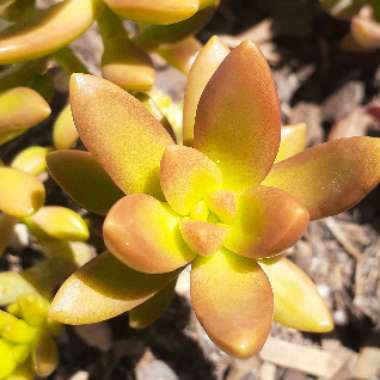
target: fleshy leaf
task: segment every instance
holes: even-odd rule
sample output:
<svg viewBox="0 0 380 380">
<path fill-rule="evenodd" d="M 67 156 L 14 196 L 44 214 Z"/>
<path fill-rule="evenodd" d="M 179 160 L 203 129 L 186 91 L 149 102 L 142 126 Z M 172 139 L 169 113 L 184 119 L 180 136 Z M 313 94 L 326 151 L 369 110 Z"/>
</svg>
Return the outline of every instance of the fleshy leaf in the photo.
<svg viewBox="0 0 380 380">
<path fill-rule="evenodd" d="M 200 152 L 192 148 L 182 146 L 172 145 L 167 147 L 161 160 L 160 171 L 160 178 L 161 188 L 170 206 L 177 212 L 182 215 L 188 215 L 193 207 L 208 194 L 213 192 L 219 190 L 222 184 L 222 175 L 217 165 Z"/>
<path fill-rule="evenodd" d="M 237 211 L 237 203 L 236 194 L 231 192 L 223 191 L 218 191 L 209 195 L 206 200 L 208 208 L 223 222 L 228 224 L 232 223 L 236 215 Z"/>
<path fill-rule="evenodd" d="M 375 21 L 357 16 L 351 20 L 351 33 L 355 41 L 362 47 L 369 50 L 380 49 L 380 24 Z"/>
<path fill-rule="evenodd" d="M 58 364 L 58 348 L 56 343 L 52 337 L 48 334 L 44 334 L 39 337 L 36 343 L 34 348 L 32 357 L 34 369 L 37 375 L 41 377 L 46 377 L 50 375 L 56 368 Z"/>
<path fill-rule="evenodd" d="M 46 157 L 49 151 L 49 148 L 38 146 L 30 146 L 22 151 L 13 159 L 11 163 L 11 167 L 30 174 L 33 175 L 38 175 L 47 170 Z"/>
<path fill-rule="evenodd" d="M 38 294 L 46 298 L 50 298 L 53 291 L 69 276 L 79 267 L 83 265 L 90 260 L 93 253 L 89 246 L 81 242 L 73 242 L 49 241 L 47 250 L 46 243 L 43 244 L 43 251 L 52 258 L 42 261 L 31 267 L 20 272 L 9 271 L 0 273 L 0 307 L 16 301 L 23 296 L 33 294 Z"/>
<path fill-rule="evenodd" d="M 173 142 L 170 136 L 162 126 L 146 109 L 138 100 L 119 87 L 106 80 L 85 74 L 76 74 L 72 76 L 70 88 L 70 101 L 75 124 L 79 132 L 82 141 L 119 187 L 126 193 L 144 192 L 156 195 L 160 195 L 159 179 L 158 175 L 160 161 L 165 147 Z"/>
<path fill-rule="evenodd" d="M 354 206 L 370 191 L 380 182 L 380 139 L 368 137 L 353 137 L 341 139 L 318 145 L 294 156 L 273 166 L 272 170 L 263 182 L 264 186 L 272 186 L 284 190 L 296 199 L 308 209 L 311 219 L 317 219 L 337 214 Z"/>
<path fill-rule="evenodd" d="M 58 364 L 58 349 L 57 344 L 51 336 L 47 334 L 42 334 L 39 338 L 36 343 L 34 348 L 32 357 L 34 370 L 38 376 L 46 377 L 53 373 L 56 368 Z"/>
<path fill-rule="evenodd" d="M 176 68 L 184 74 L 187 75 L 197 55 L 202 47 L 201 43 L 194 37 L 190 37 L 175 44 L 163 45 L 158 50 L 158 54 L 168 62 L 172 66 Z"/>
<path fill-rule="evenodd" d="M 225 241 L 224 245 L 230 250 L 240 255 L 252 258 L 272 256 L 294 244 L 301 236 L 304 232 L 309 222 L 309 216 L 307 210 L 293 198 L 283 191 L 274 188 L 260 187 L 245 192 L 238 197 L 237 212 L 229 234 Z"/>
<path fill-rule="evenodd" d="M 106 4 L 116 13 L 131 20 L 148 24 L 170 24 L 177 23 L 190 17 L 196 13 L 199 7 L 199 0 L 163 0 L 157 1 L 153 0 L 105 0 Z"/>
<path fill-rule="evenodd" d="M 280 113 L 278 101 L 270 69 L 267 63 L 258 48 L 251 41 L 245 41 L 232 51 L 218 68 L 208 83 L 201 97 L 197 110 L 194 131 L 194 147 L 200 150 L 218 164 L 223 173 L 225 189 L 236 190 L 257 185 L 265 176 L 270 169 L 276 156 L 280 140 Z"/>
<path fill-rule="evenodd" d="M 230 51 L 220 40 L 217 36 L 213 36 L 201 50 L 194 62 L 189 73 L 185 91 L 184 101 L 183 118 L 184 140 L 185 144 L 191 145 L 193 140 L 195 117 L 199 100 L 209 80 Z"/>
<path fill-rule="evenodd" d="M 195 255 L 187 246 L 181 237 L 178 218 L 167 205 L 146 194 L 133 194 L 120 199 L 111 209 L 106 218 L 103 227 L 104 240 L 108 250 L 125 263 L 136 270 L 147 273 L 160 273 L 169 272 L 185 265 L 193 259 Z"/>
<path fill-rule="evenodd" d="M 73 146 L 79 137 L 77 130 L 76 130 L 71 111 L 70 105 L 67 105 L 59 114 L 54 124 L 53 129 L 53 140 L 54 146 L 58 149 L 67 149 Z"/>
<path fill-rule="evenodd" d="M 260 265 L 268 277 L 272 287 L 274 298 L 274 319 L 283 325 L 303 331 L 314 332 L 330 332 L 333 328 L 333 322 L 329 311 L 318 292 L 316 287 L 309 277 L 297 266 L 284 257 L 279 259 L 275 259 L 260 261 Z"/>
<path fill-rule="evenodd" d="M 66 280 L 57 293 L 50 309 L 49 316 L 56 321 L 73 325 L 94 323 L 109 319 L 130 310 L 146 301 L 177 276 L 179 272 L 173 272 L 165 274 L 157 274 L 149 275 L 134 271 L 108 253 L 103 253 L 81 268 Z"/>
<path fill-rule="evenodd" d="M 34 126 L 46 119 L 51 114 L 51 109 L 42 96 L 30 88 L 24 87 L 15 87 L 0 94 L 0 133 L 1 135 L 12 132 L 16 133 Z"/>
<path fill-rule="evenodd" d="M 142 304 L 133 309 L 129 313 L 129 323 L 130 327 L 137 329 L 142 329 L 147 327 L 156 321 L 165 311 L 174 297 L 175 293 L 175 287 L 176 281 L 171 281 L 170 283 L 160 290 L 152 297 L 148 300 Z"/>
<path fill-rule="evenodd" d="M 211 19 L 219 3 L 219 0 L 213 0 L 207 2 L 206 6 L 191 17 L 183 21 L 168 25 L 149 25 L 141 30 L 134 39 L 135 42 L 145 50 L 151 50 L 156 49 L 163 44 L 173 44 L 182 41 L 189 37 L 197 34 Z"/>
<path fill-rule="evenodd" d="M 31 364 L 29 360 L 27 360 L 15 368 L 11 375 L 7 377 L 7 380 L 34 380 L 35 376 L 35 374 L 32 368 Z"/>
<path fill-rule="evenodd" d="M 4 30 L 0 34 L 0 64 L 8 64 L 40 57 L 47 55 L 69 44 L 80 35 L 87 30 L 94 20 L 97 7 L 99 6 L 99 0 L 67 0 L 54 5 L 46 10 L 37 11 L 35 14 L 29 16 L 26 23 L 17 23 L 13 26 Z"/>
<path fill-rule="evenodd" d="M 46 206 L 41 208 L 32 216 L 26 219 L 26 223 L 33 229 L 41 230 L 44 233 L 50 237 L 61 240 L 69 240 L 74 241 L 87 240 L 89 237 L 89 230 L 87 225 L 81 216 L 72 210 L 61 206 Z"/>
<path fill-rule="evenodd" d="M 47 162 L 50 173 L 56 182 L 77 202 L 83 207 L 95 213 L 104 215 L 118 199 L 122 197 L 123 193 L 119 190 L 105 171 L 88 152 L 76 150 L 62 150 L 49 153 L 47 157 Z"/>
<path fill-rule="evenodd" d="M 45 190 L 41 182 L 32 175 L 22 172 L 16 169 L 4 167 L 0 167 L 0 210 L 9 215 L 17 217 L 22 217 L 29 216 L 36 212 L 43 204 L 45 199 Z"/>
<path fill-rule="evenodd" d="M 16 363 L 12 350 L 12 345 L 4 340 L 0 339 L 0 353 L 1 357 L 0 368 L 0 378 L 3 379 L 8 377 L 13 371 L 16 367 Z"/>
<path fill-rule="evenodd" d="M 132 42 L 129 38 L 126 31 L 118 17 L 109 10 L 106 7 L 98 18 L 98 24 L 100 28 L 104 49 L 102 57 L 102 73 L 103 77 L 112 82 L 127 90 L 134 91 L 146 91 L 150 90 L 154 83 L 155 77 L 155 72 L 151 58 L 146 52 Z"/>
<path fill-rule="evenodd" d="M 203 256 L 207 256 L 213 254 L 220 249 L 228 233 L 228 228 L 226 225 L 210 223 L 205 221 L 183 220 L 181 223 L 180 227 L 182 235 L 185 241 L 193 251 Z"/>
<path fill-rule="evenodd" d="M 221 349 L 234 356 L 245 358 L 253 355 L 259 351 L 267 338 L 271 328 L 273 312 L 273 297 L 271 287 L 267 277 L 255 261 L 237 256 L 224 250 L 208 257 L 198 257 L 192 265 L 191 278 L 191 301 L 197 317 L 209 336 Z"/>
<path fill-rule="evenodd" d="M 279 149 L 276 157 L 275 162 L 281 161 L 301 152 L 305 149 L 306 145 L 307 129 L 306 124 L 301 123 L 299 124 L 284 126 L 281 129 L 281 141 Z"/>
</svg>

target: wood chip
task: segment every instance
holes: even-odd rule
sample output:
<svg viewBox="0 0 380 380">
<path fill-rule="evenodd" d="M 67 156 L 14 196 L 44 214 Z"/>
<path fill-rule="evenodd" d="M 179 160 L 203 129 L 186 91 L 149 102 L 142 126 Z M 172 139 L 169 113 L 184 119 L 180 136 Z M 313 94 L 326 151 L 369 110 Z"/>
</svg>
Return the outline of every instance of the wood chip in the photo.
<svg viewBox="0 0 380 380">
<path fill-rule="evenodd" d="M 335 355 L 320 349 L 300 345 L 280 340 L 276 338 L 269 338 L 260 353 L 260 357 L 264 360 L 282 367 L 294 369 L 303 372 L 328 379 L 332 379 L 335 374 L 342 368 L 345 363 Z"/>
<path fill-rule="evenodd" d="M 356 380 L 375 380 L 380 378 L 380 348 L 376 347 L 364 347 L 361 351 L 356 365 L 354 369 L 354 374 L 353 378 Z"/>
</svg>

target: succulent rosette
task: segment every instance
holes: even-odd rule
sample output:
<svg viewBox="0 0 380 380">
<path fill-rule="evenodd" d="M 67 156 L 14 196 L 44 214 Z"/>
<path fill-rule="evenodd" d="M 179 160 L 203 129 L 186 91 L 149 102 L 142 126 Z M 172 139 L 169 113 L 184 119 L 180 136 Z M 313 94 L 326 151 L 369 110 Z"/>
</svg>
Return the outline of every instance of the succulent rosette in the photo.
<svg viewBox="0 0 380 380">
<path fill-rule="evenodd" d="M 49 153 L 47 158 L 50 173 L 70 196 L 93 212 L 106 215 L 103 230 L 107 250 L 73 274 L 60 288 L 50 310 L 50 316 L 60 322 L 71 324 L 95 323 L 129 311 L 131 324 L 138 327 L 146 326 L 168 302 L 177 276 L 185 266 L 191 265 L 191 302 L 196 315 L 210 337 L 221 349 L 234 356 L 249 357 L 261 348 L 270 332 L 273 318 L 284 325 L 310 332 L 327 332 L 333 328 L 331 316 L 312 282 L 304 272 L 281 254 L 301 237 L 310 221 L 339 213 L 354 205 L 380 181 L 380 139 L 366 137 L 357 137 L 330 142 L 302 151 L 305 144 L 305 125 L 281 128 L 279 105 L 269 66 L 256 46 L 247 40 L 230 52 L 215 36 L 202 49 L 190 71 L 184 101 L 184 145 L 176 142 L 136 98 L 106 80 L 84 74 L 74 74 L 71 79 L 70 100 L 75 125 L 88 151 L 65 150 Z"/>
</svg>

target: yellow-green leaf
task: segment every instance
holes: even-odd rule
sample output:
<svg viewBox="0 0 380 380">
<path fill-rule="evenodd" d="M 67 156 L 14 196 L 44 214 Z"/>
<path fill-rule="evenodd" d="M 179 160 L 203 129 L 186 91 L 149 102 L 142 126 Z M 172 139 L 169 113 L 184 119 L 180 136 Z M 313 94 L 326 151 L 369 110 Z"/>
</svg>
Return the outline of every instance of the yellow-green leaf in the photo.
<svg viewBox="0 0 380 380">
<path fill-rule="evenodd" d="M 67 105 L 59 114 L 54 124 L 53 129 L 53 140 L 54 146 L 58 149 L 67 149 L 71 147 L 75 144 L 78 139 L 79 135 L 75 127 L 71 111 L 70 105 Z"/>
<path fill-rule="evenodd" d="M 106 4 L 116 13 L 131 20 L 148 24 L 173 24 L 189 18 L 199 9 L 199 0 L 162 0 L 158 1 L 154 0 L 105 0 Z"/>
<path fill-rule="evenodd" d="M 174 67 L 186 75 L 188 74 L 192 65 L 202 46 L 200 42 L 194 37 L 190 37 L 186 39 L 174 44 L 170 44 L 161 46 L 158 50 L 158 54 L 168 62 L 168 64 Z"/>
<path fill-rule="evenodd" d="M 191 17 L 183 21 L 170 25 L 149 25 L 141 30 L 134 39 L 135 42 L 146 50 L 150 50 L 158 48 L 161 44 L 173 44 L 183 40 L 199 32 L 211 19 L 217 7 L 219 0 L 212 0 L 210 4 Z"/>
<path fill-rule="evenodd" d="M 268 277 L 271 284 L 274 296 L 274 317 L 276 321 L 286 326 L 303 331 L 314 332 L 328 332 L 332 330 L 334 326 L 330 312 L 319 294 L 316 287 L 311 280 L 301 269 L 286 258 L 266 260 L 258 262 Z"/>
<path fill-rule="evenodd" d="M 42 96 L 32 89 L 25 87 L 15 87 L 0 94 L 0 136 L 2 136 L 6 133 L 18 133 L 34 126 L 46 119 L 51 114 L 51 109 Z"/>
<path fill-rule="evenodd" d="M 41 208 L 32 216 L 26 219 L 25 222 L 29 225 L 32 230 L 35 229 L 40 230 L 47 235 L 52 238 L 63 240 L 77 241 L 78 240 L 87 240 L 89 237 L 89 230 L 87 225 L 81 216 L 69 208 L 58 206 L 46 206 Z"/>
<path fill-rule="evenodd" d="M 19 153 L 12 161 L 10 166 L 21 171 L 28 173 L 32 175 L 37 175 L 47 170 L 46 157 L 49 151 L 49 148 L 38 146 L 30 146 Z"/>
<path fill-rule="evenodd" d="M 146 52 L 132 42 L 129 38 L 120 20 L 109 10 L 106 7 L 98 18 L 98 24 L 100 28 L 104 48 L 101 65 L 102 73 L 103 77 L 110 81 L 127 90 L 134 91 L 149 91 L 153 85 L 155 78 L 155 72 L 151 58 Z"/>
<path fill-rule="evenodd" d="M 17 217 L 24 217 L 29 216 L 36 212 L 43 204 L 45 199 L 45 190 L 41 182 L 32 175 L 22 172 L 16 169 L 4 167 L 0 167 L 0 210 L 9 215 Z"/>
<path fill-rule="evenodd" d="M 69 44 L 86 30 L 91 25 L 95 18 L 96 11 L 100 4 L 99 0 L 67 0 L 54 5 L 46 10 L 38 11 L 34 14 L 29 16 L 26 23 L 18 23 L 6 29 L 0 33 L 0 64 L 8 64 L 40 57 L 51 53 Z"/>
</svg>

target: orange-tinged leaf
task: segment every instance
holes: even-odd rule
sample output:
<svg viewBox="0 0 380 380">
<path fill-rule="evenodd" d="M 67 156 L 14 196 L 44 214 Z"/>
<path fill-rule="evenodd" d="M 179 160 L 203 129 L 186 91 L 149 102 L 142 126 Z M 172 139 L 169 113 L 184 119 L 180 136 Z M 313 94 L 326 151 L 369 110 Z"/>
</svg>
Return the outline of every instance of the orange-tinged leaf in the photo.
<svg viewBox="0 0 380 380">
<path fill-rule="evenodd" d="M 121 190 L 127 193 L 143 192 L 155 195 L 161 194 L 159 184 L 159 165 L 165 147 L 173 142 L 170 136 L 161 125 L 138 100 L 119 87 L 106 80 L 85 74 L 74 74 L 71 79 L 70 92 L 70 100 L 74 121 L 82 141 L 95 158 L 104 168 Z"/>
<path fill-rule="evenodd" d="M 105 171 L 88 152 L 76 150 L 59 150 L 48 154 L 47 161 L 49 172 L 56 182 L 77 202 L 83 207 L 95 213 L 103 215 L 108 211 L 115 202 L 123 196 L 123 193 L 119 190 Z"/>
<path fill-rule="evenodd" d="M 99 0 L 67 0 L 54 5 L 46 10 L 38 11 L 27 19 L 27 23 L 18 23 L 6 29 L 0 33 L 0 64 L 8 64 L 40 57 L 47 55 L 69 44 L 80 35 L 87 30 L 94 20 L 96 11 L 100 3 Z"/>
<path fill-rule="evenodd" d="M 226 225 L 210 223 L 205 221 L 189 220 L 182 220 L 180 227 L 181 233 L 185 241 L 193 251 L 203 256 L 208 256 L 218 251 L 221 247 L 228 233 L 228 228 Z"/>
<path fill-rule="evenodd" d="M 187 75 L 189 72 L 192 65 L 202 46 L 200 42 L 194 37 L 190 37 L 175 44 L 164 45 L 159 48 L 157 52 L 163 58 L 172 66 L 176 68 L 184 74 Z"/>
<path fill-rule="evenodd" d="M 231 50 L 223 44 L 217 36 L 213 36 L 201 50 L 189 72 L 185 90 L 183 116 L 184 142 L 188 145 L 192 145 L 196 112 L 199 100 L 208 82 L 219 66 Z"/>
<path fill-rule="evenodd" d="M 49 151 L 49 148 L 38 146 L 31 146 L 18 153 L 12 161 L 10 166 L 14 168 L 25 172 L 34 175 L 38 175 L 47 170 L 46 157 Z"/>
<path fill-rule="evenodd" d="M 72 210 L 71 209 L 59 206 L 46 206 L 41 208 L 32 216 L 26 219 L 26 223 L 30 226 L 32 230 L 36 228 L 52 238 L 63 240 L 77 241 L 86 240 L 89 238 L 89 230 L 87 225 L 81 216 Z"/>
<path fill-rule="evenodd" d="M 166 203 L 162 203 L 147 194 L 132 194 L 121 199 L 112 207 L 105 220 L 103 227 L 104 240 L 109 251 L 133 269 L 147 273 L 160 273 L 169 272 L 185 265 L 194 258 L 195 254 L 187 247 L 180 234 L 178 216 L 173 213 Z"/>
<path fill-rule="evenodd" d="M 78 133 L 75 127 L 70 106 L 71 105 L 66 105 L 63 109 L 59 114 L 54 124 L 53 129 L 53 141 L 55 148 L 60 149 L 67 149 L 71 147 L 75 144 L 79 137 Z"/>
<path fill-rule="evenodd" d="M 367 19 L 357 16 L 351 20 L 351 33 L 355 41 L 362 47 L 369 50 L 380 49 L 380 24 L 373 20 Z"/>
<path fill-rule="evenodd" d="M 41 182 L 33 176 L 13 168 L 0 167 L 0 210 L 9 215 L 17 217 L 22 217 L 29 216 L 36 212 L 43 204 L 45 199 L 45 189 Z"/>
<path fill-rule="evenodd" d="M 50 308 L 49 315 L 52 319 L 62 323 L 75 325 L 95 323 L 109 319 L 130 310 L 146 301 L 177 276 L 178 272 L 150 275 L 137 272 L 120 262 L 112 255 L 106 252 L 98 256 L 80 269 L 66 280 L 57 293 Z"/>
<path fill-rule="evenodd" d="M 160 290 L 152 297 L 142 304 L 133 309 L 129 313 L 129 323 L 130 327 L 137 329 L 142 329 L 147 327 L 153 323 L 160 318 L 167 308 L 175 295 L 175 291 L 176 279 Z"/>
<path fill-rule="evenodd" d="M 224 191 L 218 191 L 209 195 L 206 200 L 207 205 L 210 211 L 211 211 L 223 222 L 228 224 L 232 223 L 236 215 L 237 211 L 237 203 L 236 194 L 232 192 Z"/>
<path fill-rule="evenodd" d="M 103 77 L 127 90 L 134 91 L 146 91 L 150 90 L 154 83 L 155 77 L 155 72 L 151 58 L 146 52 L 132 42 L 118 17 L 107 8 L 105 8 L 98 18 L 98 24 L 102 37 L 104 50 L 103 52 L 101 66 Z"/>
<path fill-rule="evenodd" d="M 274 319 L 283 325 L 303 331 L 314 332 L 330 332 L 333 328 L 333 322 L 329 311 L 318 292 L 316 287 L 309 277 L 297 266 L 289 260 L 285 258 L 266 260 L 258 262 L 268 277 L 272 287 L 274 298 Z"/>
<path fill-rule="evenodd" d="M 134 39 L 135 42 L 145 50 L 152 50 L 157 48 L 163 44 L 174 44 L 198 33 L 211 19 L 218 5 L 218 0 L 207 1 L 206 6 L 191 17 L 183 21 L 168 25 L 151 25 L 143 28 Z"/>
<path fill-rule="evenodd" d="M 149 24 L 173 24 L 189 18 L 196 13 L 199 7 L 199 0 L 162 0 L 158 1 L 154 0 L 105 0 L 106 4 L 116 13 L 131 20 Z"/>
<path fill-rule="evenodd" d="M 0 134 L 12 132 L 18 133 L 17 132 L 33 127 L 47 118 L 50 114 L 51 110 L 44 98 L 35 91 L 26 87 L 15 87 L 0 94 Z"/>
<path fill-rule="evenodd" d="M 251 41 L 245 41 L 232 51 L 225 59 L 216 71 L 208 83 L 201 97 L 197 110 L 194 131 L 194 147 L 200 150 L 218 164 L 223 173 L 225 189 L 236 190 L 257 185 L 265 176 L 270 169 L 276 156 L 280 140 L 280 111 L 277 97 L 269 66 L 259 50 Z"/>
<path fill-rule="evenodd" d="M 281 129 L 281 140 L 278 152 L 276 157 L 275 162 L 281 161 L 301 152 L 305 149 L 307 140 L 307 128 L 305 123 L 301 123 L 299 124 L 284 126 Z"/>
<path fill-rule="evenodd" d="M 208 194 L 220 189 L 222 182 L 222 175 L 217 165 L 200 152 L 193 148 L 182 146 L 172 145 L 167 147 L 161 160 L 160 171 L 160 178 L 161 188 L 170 206 L 177 212 L 182 215 L 188 215 L 194 206 Z"/>
<path fill-rule="evenodd" d="M 223 250 L 211 256 L 197 258 L 192 265 L 191 278 L 191 301 L 197 317 L 209 336 L 221 349 L 234 356 L 246 358 L 255 354 L 260 350 L 269 334 L 271 328 L 273 312 L 273 296 L 269 281 L 264 273 L 255 261 L 237 256 L 227 251 Z"/>
<path fill-rule="evenodd" d="M 276 254 L 294 244 L 301 236 L 304 232 L 309 222 L 309 216 L 307 210 L 288 194 L 278 189 L 263 187 L 261 186 L 254 189 L 248 190 L 241 194 L 237 203 L 237 213 L 231 226 L 231 230 L 223 245 L 230 250 L 240 255 L 253 258 L 262 257 L 267 257 Z"/>
<path fill-rule="evenodd" d="M 272 186 L 284 190 L 296 199 L 308 209 L 311 219 L 317 219 L 331 215 L 337 214 L 355 205 L 380 182 L 380 139 L 368 137 L 353 137 L 336 140 L 316 146 L 274 165 L 271 171 L 263 183 L 266 186 Z"/>
</svg>

